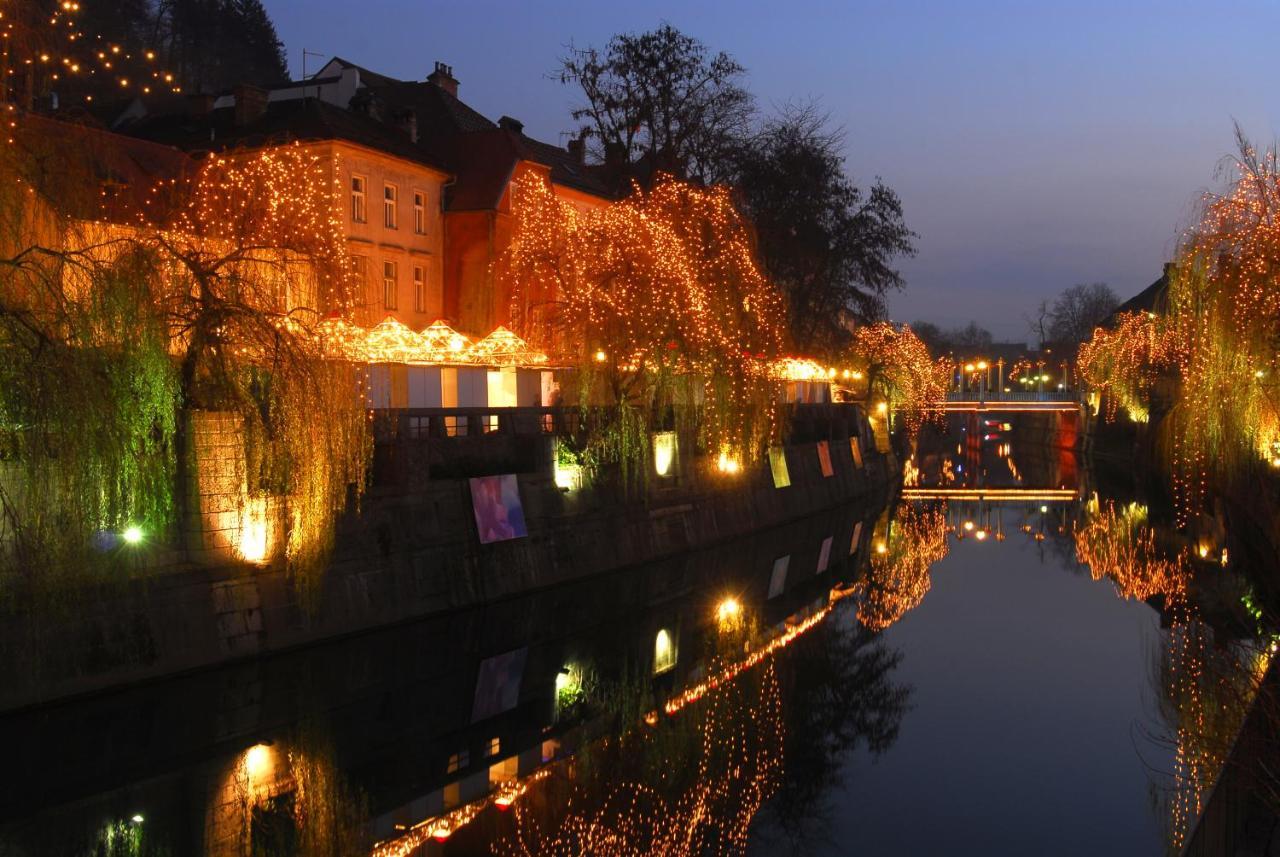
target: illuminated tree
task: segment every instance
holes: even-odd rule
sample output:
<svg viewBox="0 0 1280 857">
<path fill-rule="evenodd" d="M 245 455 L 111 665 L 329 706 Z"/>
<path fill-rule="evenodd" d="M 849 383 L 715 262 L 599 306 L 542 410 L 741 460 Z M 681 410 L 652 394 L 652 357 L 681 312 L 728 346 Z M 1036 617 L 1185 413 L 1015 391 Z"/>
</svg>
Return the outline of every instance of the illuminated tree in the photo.
<svg viewBox="0 0 1280 857">
<path fill-rule="evenodd" d="M 322 569 L 332 543 L 334 522 L 345 506 L 348 486 L 363 488 L 370 446 L 361 385 L 349 364 L 327 360 L 317 328 L 322 310 L 351 310 L 354 283 L 333 198 L 335 188 L 332 167 L 319 156 L 295 145 L 240 156 L 212 158 L 203 165 L 170 220 L 161 228 L 142 232 L 138 240 L 164 262 L 168 276 L 157 299 L 178 358 L 182 410 L 231 410 L 245 419 L 250 494 L 288 497 L 287 557 L 293 570 L 307 578 Z M 175 437 L 180 471 L 188 460 L 187 425 L 180 423 Z"/>
<path fill-rule="evenodd" d="M 288 520 L 279 542 L 300 584 L 316 582 L 350 486 L 363 487 L 369 445 L 361 388 L 350 367 L 325 360 L 315 328 L 321 309 L 348 307 L 349 272 L 341 235 L 334 220 L 332 168 L 299 146 L 208 161 L 190 174 L 166 179 L 131 207 L 136 213 L 123 224 L 90 218 L 121 213 L 119 200 L 83 198 L 85 189 L 95 190 L 93 136 L 82 150 L 29 128 L 40 149 L 5 149 L 11 192 L 22 194 L 16 214 L 6 208 L 0 287 L 0 349 L 4 350 L 0 424 L 22 478 L 0 484 L 6 538 L 0 541 L 7 571 L 50 578 L 122 554 L 101 538 L 130 529 L 158 540 L 182 539 L 194 459 L 190 436 L 192 415 L 205 410 L 232 412 L 243 420 L 249 481 L 244 502 L 280 497 Z M 60 153 L 64 169 L 49 170 L 43 158 Z"/>
<path fill-rule="evenodd" d="M 1107 419 L 1113 420 L 1122 407 L 1136 422 L 1145 422 L 1149 416 L 1151 393 L 1155 382 L 1161 373 L 1174 367 L 1178 358 L 1178 339 L 1166 320 L 1145 312 L 1126 312 L 1118 315 L 1111 328 L 1096 328 L 1091 339 L 1081 345 L 1077 359 L 1078 371 L 1086 385 L 1101 396 Z"/>
<path fill-rule="evenodd" d="M 898 328 L 888 323 L 883 322 L 857 328 L 847 359 L 864 374 L 870 399 L 875 402 L 885 402 L 890 410 L 903 416 L 909 438 L 914 438 L 926 419 L 933 413 L 940 413 L 938 407 L 944 400 L 950 381 L 950 369 L 944 360 L 934 360 L 925 344 L 907 327 Z"/>
<path fill-rule="evenodd" d="M 1274 149 L 1259 154 L 1236 129 L 1239 148 L 1225 193 L 1207 195 L 1200 221 L 1183 240 L 1169 286 L 1167 314 L 1146 321 L 1133 317 L 1122 320 L 1124 331 L 1099 331 L 1082 352 L 1082 368 L 1092 385 L 1112 393 L 1115 401 L 1140 414 L 1153 374 L 1166 364 L 1174 369 L 1180 382 L 1176 398 L 1160 429 L 1183 521 L 1206 501 L 1211 478 L 1227 482 L 1261 461 L 1280 465 L 1280 390 L 1275 332 L 1280 326 L 1280 219 L 1280 174 Z"/>
<path fill-rule="evenodd" d="M 633 461 L 648 442 L 646 431 L 670 405 L 697 405 L 699 436 L 707 449 L 724 451 L 740 460 L 753 460 L 778 435 L 774 394 L 761 368 L 782 353 L 784 317 L 782 298 L 754 265 L 749 231 L 723 188 L 703 189 L 669 178 L 604 209 L 583 213 L 556 199 L 546 181 L 531 176 L 520 179 L 514 189 L 515 232 L 499 266 L 513 296 L 512 314 L 520 333 L 532 344 L 579 370 L 582 406 L 602 405 L 619 412 L 615 425 L 597 439 L 600 460 Z"/>
</svg>

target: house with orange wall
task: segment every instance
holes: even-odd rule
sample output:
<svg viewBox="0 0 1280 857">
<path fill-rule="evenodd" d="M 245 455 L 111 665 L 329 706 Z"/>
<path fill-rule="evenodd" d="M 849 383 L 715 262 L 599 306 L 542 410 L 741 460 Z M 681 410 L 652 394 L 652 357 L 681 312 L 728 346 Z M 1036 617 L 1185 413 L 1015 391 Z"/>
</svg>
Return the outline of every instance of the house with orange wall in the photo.
<svg viewBox="0 0 1280 857">
<path fill-rule="evenodd" d="M 395 80 L 335 56 L 312 77 L 266 90 L 245 86 L 214 96 L 190 96 L 185 103 L 134 104 L 117 123 L 121 131 L 197 152 L 302 141 L 326 147 L 333 159 L 340 189 L 335 200 L 346 228 L 350 252 L 367 279 L 362 323 L 370 326 L 388 315 L 418 331 L 439 317 L 477 339 L 510 322 L 510 297 L 494 276 L 494 265 L 511 237 L 511 183 L 528 171 L 547 177 L 558 196 L 581 208 L 601 207 L 615 198 L 611 185 L 584 158 L 584 141 L 576 138 L 563 148 L 527 136 L 520 121 L 504 116 L 493 122 L 461 101 L 451 67 L 438 62 L 424 81 Z"/>
</svg>

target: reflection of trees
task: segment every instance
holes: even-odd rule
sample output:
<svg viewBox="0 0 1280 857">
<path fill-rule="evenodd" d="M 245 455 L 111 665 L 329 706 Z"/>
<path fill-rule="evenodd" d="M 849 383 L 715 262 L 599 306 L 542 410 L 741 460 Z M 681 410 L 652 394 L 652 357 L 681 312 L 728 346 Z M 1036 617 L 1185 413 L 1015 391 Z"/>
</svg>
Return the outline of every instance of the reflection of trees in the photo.
<svg viewBox="0 0 1280 857">
<path fill-rule="evenodd" d="M 1120 596 L 1145 601 L 1159 594 L 1168 598 L 1181 598 L 1185 593 L 1190 571 L 1185 555 L 1180 554 L 1169 560 L 1156 548 L 1154 531 L 1147 523 L 1147 508 L 1132 502 L 1118 510 L 1111 501 L 1101 508 L 1095 498 L 1087 506 L 1084 522 L 1074 530 L 1076 554 L 1080 562 L 1089 565 L 1093 579 L 1100 580 L 1105 576 L 1112 579 Z"/>
<path fill-rule="evenodd" d="M 236 757 L 210 801 L 206 832 L 206 853 L 233 856 L 253 854 L 257 857 L 324 857 L 360 853 L 367 845 L 363 828 L 367 813 L 365 797 L 340 774 L 331 733 L 312 718 L 298 723 L 286 740 L 269 745 L 258 744 Z"/>
<path fill-rule="evenodd" d="M 781 699 L 772 660 L 714 688 L 677 716 L 659 718 L 655 725 L 600 742 L 567 769 L 568 779 L 556 778 L 546 785 L 542 806 L 515 804 L 515 833 L 493 845 L 495 853 L 513 855 L 665 855 L 741 853 L 745 847 L 749 823 L 763 803 L 778 790 L 782 773 L 784 731 Z"/>
<path fill-rule="evenodd" d="M 1221 774 L 1254 697 L 1269 660 L 1267 653 L 1243 644 L 1215 644 L 1213 629 L 1198 617 L 1194 608 L 1181 603 L 1173 609 L 1174 620 L 1164 647 L 1157 651 L 1155 678 L 1161 690 L 1160 715 L 1169 732 L 1156 738 L 1174 747 L 1174 769 L 1165 789 L 1157 794 L 1166 811 L 1168 842 L 1171 853 L 1179 852 L 1196 822 L 1210 787 Z"/>
<path fill-rule="evenodd" d="M 1189 596 L 1191 565 L 1185 551 L 1170 556 L 1156 545 L 1155 530 L 1149 525 L 1147 508 L 1134 502 L 1119 508 L 1109 502 L 1101 507 L 1095 498 L 1086 505 L 1084 519 L 1074 532 L 1077 558 L 1088 566 L 1095 581 L 1110 577 L 1120 598 L 1143 600 L 1161 598 L 1170 624 L 1165 641 L 1155 649 L 1156 661 L 1153 679 L 1159 690 L 1159 715 L 1166 731 L 1150 738 L 1174 750 L 1173 768 L 1155 790 L 1157 803 L 1162 807 L 1167 827 L 1167 843 L 1170 853 L 1179 853 L 1196 822 L 1210 787 L 1222 772 L 1269 660 L 1267 653 L 1248 644 L 1215 642 L 1213 631 Z"/>
<path fill-rule="evenodd" d="M 873 632 L 887 628 L 920 603 L 930 588 L 929 572 L 931 565 L 943 559 L 948 551 L 946 518 L 942 509 L 907 503 L 899 508 L 890 533 L 884 540 L 875 539 L 868 575 L 863 584 L 863 596 L 858 615 L 861 622 Z"/>
<path fill-rule="evenodd" d="M 825 797 L 843 781 L 842 768 L 850 752 L 862 745 L 876 755 L 888 749 L 896 740 L 902 719 L 910 707 L 911 687 L 893 682 L 892 675 L 901 659 L 901 653 L 885 647 L 875 633 L 851 619 L 846 607 L 840 606 L 836 617 L 796 644 L 779 665 L 786 706 L 785 770 L 781 788 L 766 809 L 763 828 L 787 841 L 794 852 L 801 853 L 812 839 L 821 836 L 831 807 Z"/>
</svg>

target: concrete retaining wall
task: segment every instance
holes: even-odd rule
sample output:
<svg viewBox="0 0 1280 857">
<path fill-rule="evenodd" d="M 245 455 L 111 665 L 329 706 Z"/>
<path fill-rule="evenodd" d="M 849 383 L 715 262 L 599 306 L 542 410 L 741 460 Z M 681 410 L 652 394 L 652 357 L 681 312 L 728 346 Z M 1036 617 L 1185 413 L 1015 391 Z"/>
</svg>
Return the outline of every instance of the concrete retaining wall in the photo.
<svg viewBox="0 0 1280 857">
<path fill-rule="evenodd" d="M 823 477 L 815 441 L 787 447 L 791 486 L 774 489 L 767 460 L 731 477 L 715 475 L 688 455 L 675 479 L 664 480 L 635 501 L 587 489 L 566 493 L 556 487 L 549 472 L 518 475 L 529 536 L 486 546 L 479 543 L 466 479 L 437 480 L 367 495 L 361 511 L 341 523 L 336 552 L 317 604 L 305 609 L 283 566 L 230 562 L 186 569 L 136 581 L 58 615 L 15 615 L 0 625 L 0 711 L 287 649 L 512 596 L 714 545 L 885 491 L 898 469 L 892 457 L 866 452 L 862 468 L 855 465 L 845 429 L 844 437 L 829 437 L 833 476 Z"/>
</svg>

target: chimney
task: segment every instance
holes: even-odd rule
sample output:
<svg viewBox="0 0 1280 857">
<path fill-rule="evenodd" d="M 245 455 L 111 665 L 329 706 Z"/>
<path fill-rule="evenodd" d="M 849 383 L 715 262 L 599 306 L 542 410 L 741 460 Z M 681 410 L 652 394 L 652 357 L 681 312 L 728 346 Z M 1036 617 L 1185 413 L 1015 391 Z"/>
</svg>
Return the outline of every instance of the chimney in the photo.
<svg viewBox="0 0 1280 857">
<path fill-rule="evenodd" d="M 522 122 L 509 116 L 503 115 L 498 121 L 499 127 L 518 135 L 522 134 L 524 126 Z"/>
<path fill-rule="evenodd" d="M 586 139 L 589 132 L 587 129 L 583 129 L 578 137 L 570 139 L 566 145 L 567 150 L 575 162 L 580 166 L 585 165 L 586 149 Z"/>
<path fill-rule="evenodd" d="M 627 162 L 626 148 L 622 143 L 610 141 L 605 144 L 605 164 L 610 167 L 615 168 L 619 168 L 625 166 Z"/>
<path fill-rule="evenodd" d="M 406 108 L 397 112 L 395 118 L 395 123 L 400 129 L 406 133 L 412 143 L 418 143 L 418 129 L 416 113 L 412 108 Z"/>
<path fill-rule="evenodd" d="M 234 107 L 234 121 L 236 126 L 242 126 L 247 125 L 259 118 L 265 113 L 268 102 L 268 95 L 267 91 L 258 87 L 246 84 L 241 84 L 233 87 Z"/>
<path fill-rule="evenodd" d="M 215 95 L 204 93 L 195 93 L 187 95 L 186 102 L 186 111 L 189 116 L 198 117 L 207 116 L 213 111 L 215 102 Z"/>
<path fill-rule="evenodd" d="M 367 88 L 361 88 L 352 98 L 349 104 L 350 110 L 378 121 L 382 120 L 382 106 L 376 94 Z"/>
<path fill-rule="evenodd" d="M 453 76 L 452 67 L 436 60 L 434 70 L 427 78 L 427 82 L 436 86 L 451 95 L 457 98 L 458 82 Z"/>
</svg>

